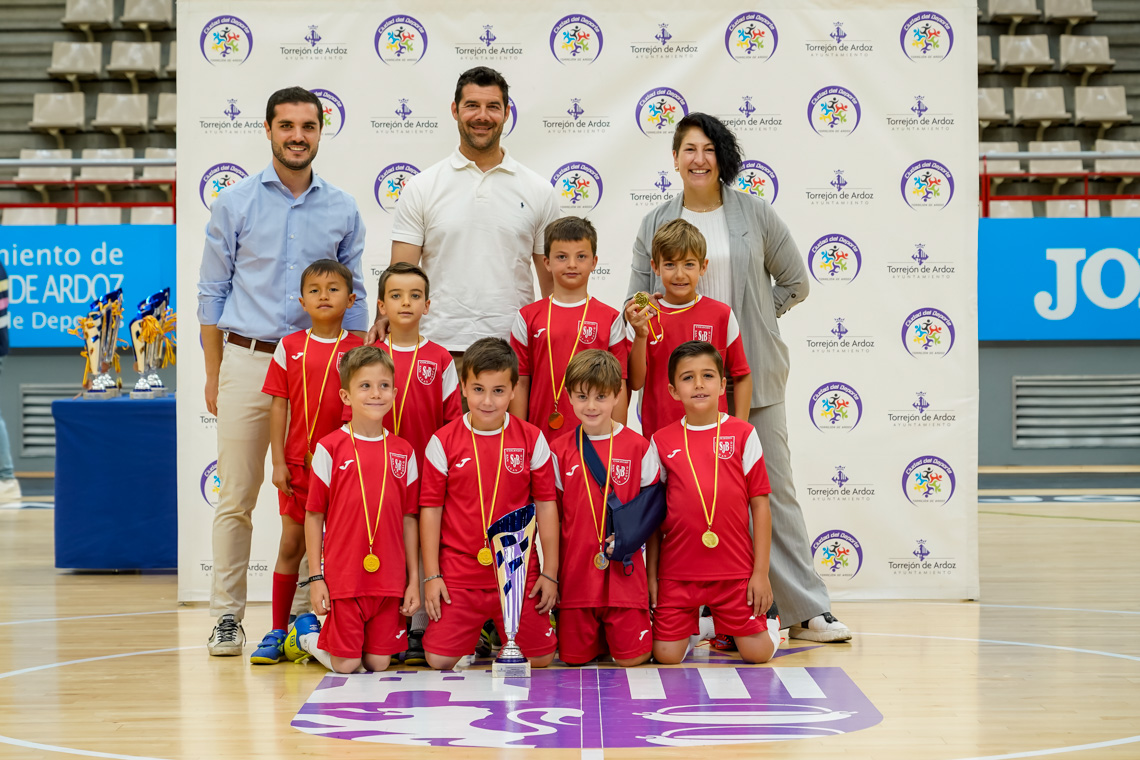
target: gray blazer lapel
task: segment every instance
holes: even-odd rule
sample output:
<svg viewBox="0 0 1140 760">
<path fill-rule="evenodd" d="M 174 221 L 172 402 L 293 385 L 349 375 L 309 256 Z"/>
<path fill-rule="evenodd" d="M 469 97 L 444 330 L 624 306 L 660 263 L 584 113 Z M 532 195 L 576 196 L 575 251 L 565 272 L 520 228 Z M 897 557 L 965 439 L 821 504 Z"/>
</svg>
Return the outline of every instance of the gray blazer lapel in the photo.
<svg viewBox="0 0 1140 760">
<path fill-rule="evenodd" d="M 745 291 L 756 285 L 749 281 L 750 261 L 751 254 L 748 236 L 749 225 L 745 217 L 736 191 L 726 187 L 722 191 L 729 237 L 729 249 L 733 283 L 733 301 L 731 305 L 738 318 L 743 312 Z"/>
</svg>

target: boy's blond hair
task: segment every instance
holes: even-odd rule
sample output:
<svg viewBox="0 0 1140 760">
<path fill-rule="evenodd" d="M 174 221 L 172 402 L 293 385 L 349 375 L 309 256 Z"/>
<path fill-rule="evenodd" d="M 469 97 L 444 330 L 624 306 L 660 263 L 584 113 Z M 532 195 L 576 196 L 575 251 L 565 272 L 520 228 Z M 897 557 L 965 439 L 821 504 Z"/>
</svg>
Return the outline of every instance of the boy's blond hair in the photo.
<svg viewBox="0 0 1140 760">
<path fill-rule="evenodd" d="M 652 261 L 659 265 L 663 262 L 672 261 L 685 258 L 690 253 L 694 255 L 702 265 L 705 261 L 707 248 L 705 238 L 698 228 L 680 217 L 666 223 L 658 228 L 652 239 Z"/>
<path fill-rule="evenodd" d="M 393 360 L 386 352 L 375 346 L 358 346 L 344 355 L 340 362 L 339 368 L 341 387 L 345 390 L 349 390 L 352 378 L 355 373 L 365 367 L 376 364 L 381 364 L 394 379 L 395 371 Z"/>
<path fill-rule="evenodd" d="M 565 375 L 565 384 L 568 391 L 582 390 L 587 392 L 594 391 L 608 392 L 616 395 L 621 392 L 622 378 L 621 364 L 611 352 L 595 349 L 589 349 L 576 354 L 569 362 Z"/>
</svg>

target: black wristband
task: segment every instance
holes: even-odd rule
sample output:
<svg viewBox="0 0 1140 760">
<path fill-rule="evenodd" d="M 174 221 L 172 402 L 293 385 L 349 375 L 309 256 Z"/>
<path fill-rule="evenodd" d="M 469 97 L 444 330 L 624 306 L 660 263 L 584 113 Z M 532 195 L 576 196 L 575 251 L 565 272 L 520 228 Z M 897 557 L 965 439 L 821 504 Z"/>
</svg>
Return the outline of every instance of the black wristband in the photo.
<svg viewBox="0 0 1140 760">
<path fill-rule="evenodd" d="M 305 580 L 297 583 L 297 587 L 304 587 L 318 580 L 324 580 L 324 574 L 318 574 L 309 577 Z"/>
<path fill-rule="evenodd" d="M 544 572 L 540 572 L 540 575 L 545 578 L 557 584 L 559 584 L 558 580 L 548 575 Z"/>
<path fill-rule="evenodd" d="M 428 577 L 424 579 L 424 583 L 437 579 L 441 579 L 443 578 L 442 574 L 437 574 Z"/>
</svg>

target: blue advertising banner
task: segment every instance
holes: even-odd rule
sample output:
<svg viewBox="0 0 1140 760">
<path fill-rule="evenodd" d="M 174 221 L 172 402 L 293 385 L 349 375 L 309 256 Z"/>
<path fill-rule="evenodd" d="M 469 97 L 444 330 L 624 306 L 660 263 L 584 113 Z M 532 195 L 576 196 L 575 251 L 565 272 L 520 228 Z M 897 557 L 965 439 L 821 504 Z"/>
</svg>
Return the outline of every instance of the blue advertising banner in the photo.
<svg viewBox="0 0 1140 760">
<path fill-rule="evenodd" d="M 978 281 L 979 340 L 990 341 L 1140 339 L 1140 218 L 979 220 Z"/>
<path fill-rule="evenodd" d="M 117 288 L 124 292 L 124 324 L 134 316 L 137 304 L 161 288 L 170 287 L 173 307 L 175 276 L 175 225 L 69 226 L 0 227 L 0 258 L 10 278 L 10 345 L 16 347 L 82 347 L 81 339 L 68 333 L 87 312 L 90 302 Z M 119 336 L 127 339 L 125 327 Z"/>
</svg>

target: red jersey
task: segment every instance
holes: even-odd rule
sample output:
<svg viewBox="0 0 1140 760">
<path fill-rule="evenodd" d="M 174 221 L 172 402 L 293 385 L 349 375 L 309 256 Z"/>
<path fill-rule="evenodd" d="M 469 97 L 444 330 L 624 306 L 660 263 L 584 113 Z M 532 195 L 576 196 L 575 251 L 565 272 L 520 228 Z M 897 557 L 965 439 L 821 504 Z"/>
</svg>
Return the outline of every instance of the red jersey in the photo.
<svg viewBox="0 0 1140 760">
<path fill-rule="evenodd" d="M 340 385 L 339 366 L 344 354 L 364 342 L 358 337 L 344 330 L 338 346 L 336 340 L 310 336 L 306 350 L 307 329 L 286 336 L 279 342 L 269 366 L 263 388 L 264 393 L 289 400 L 289 420 L 284 446 L 286 463 L 304 465 L 306 451 L 310 452 L 323 437 L 338 428 L 343 421 L 346 408 L 339 396 Z M 305 390 L 302 377 L 302 362 L 307 385 L 308 419 L 305 408 Z M 306 427 L 306 419 L 310 427 L 315 425 L 310 441 Z M 337 356 L 329 362 L 335 345 Z"/>
<path fill-rule="evenodd" d="M 556 485 L 559 491 L 560 535 L 560 608 L 622 607 L 648 609 L 647 577 L 642 551 L 633 554 L 633 574 L 625 576 L 621 559 L 612 560 L 607 570 L 598 571 L 593 563 L 599 549 L 598 532 L 605 518 L 601 507 L 603 490 L 584 467 L 578 449 L 577 427 L 550 443 L 555 462 Z M 648 441 L 627 427 L 614 422 L 613 454 L 610 463 L 611 491 L 623 503 L 632 500 L 642 488 L 657 482 L 660 466 Z M 609 435 L 589 437 L 603 464 L 609 459 Z"/>
<path fill-rule="evenodd" d="M 702 542 L 702 535 L 708 528 L 701 500 L 702 492 L 707 508 L 712 512 L 715 471 L 714 448 L 717 424 L 688 428 L 689 451 L 692 459 L 692 470 L 685 449 L 685 431 L 680 420 L 660 429 L 653 437 L 651 444 L 661 464 L 661 480 L 666 482 L 667 517 L 661 527 L 662 537 L 658 570 L 658 578 L 681 580 L 747 579 L 752 575 L 754 556 L 752 536 L 749 526 L 751 498 L 771 492 L 759 439 L 752 425 L 723 413 L 715 455 L 719 458 L 719 485 L 712 528 L 720 543 L 710 550 Z M 694 483 L 694 468 L 700 484 Z"/>
<path fill-rule="evenodd" d="M 436 432 L 427 446 L 420 500 L 421 507 L 442 507 L 439 559 L 440 569 L 448 588 L 495 590 L 497 586 L 495 567 L 480 565 L 475 555 L 486 545 L 486 528 L 497 519 L 532 502 L 556 500 L 554 470 L 547 441 L 537 427 L 507 413 L 502 434 L 502 454 L 500 458 L 500 432 L 472 430 L 466 414 Z M 537 551 L 532 551 L 527 576 L 528 587 L 538 577 Z M 473 448 L 473 434 L 482 475 L 484 514 L 481 510 L 479 478 L 477 474 L 476 452 Z M 496 473 L 501 469 L 498 493 L 494 494 Z"/>
<path fill-rule="evenodd" d="M 650 437 L 658 430 L 684 417 L 683 405 L 668 394 L 668 363 L 672 351 L 682 343 L 693 340 L 710 342 L 721 354 L 727 376 L 734 378 L 750 374 L 750 370 L 741 339 L 738 322 L 731 308 L 727 304 L 699 295 L 695 303 L 662 309 L 662 314 L 650 318 L 650 333 L 646 341 L 647 362 L 645 383 L 641 392 L 639 409 L 643 436 Z M 719 402 L 720 411 L 727 412 L 727 397 L 722 395 Z M 631 342 L 634 338 L 633 326 L 627 326 L 627 337 Z"/>
<path fill-rule="evenodd" d="M 392 356 L 395 366 L 395 402 L 392 410 L 384 419 L 384 427 L 411 443 L 418 459 L 422 462 L 425 449 L 432 435 L 439 429 L 462 414 L 461 397 L 456 369 L 450 351 L 424 337 L 418 347 L 389 347 L 388 342 L 380 341 L 375 344 Z"/>
<path fill-rule="evenodd" d="M 624 322 L 617 311 L 594 297 L 567 305 L 551 298 L 537 301 L 521 309 L 512 328 L 510 342 L 518 357 L 520 375 L 530 377 L 528 408 L 528 421 L 537 426 L 549 438 L 559 436 L 579 423 L 569 400 L 569 388 L 564 388 L 558 399 L 557 409 L 565 417 L 563 426 L 557 430 L 550 429 L 548 418 L 555 410 L 554 393 L 562 386 L 568 364 L 573 355 L 588 349 L 608 350 L 616 356 L 626 377 L 628 350 Z M 551 366 L 551 353 L 553 353 L 553 382 Z"/>
<path fill-rule="evenodd" d="M 319 441 L 314 454 L 306 510 L 325 513 L 324 554 L 324 573 L 331 600 L 367 596 L 403 596 L 407 586 L 406 559 L 403 528 L 404 516 L 418 513 L 418 471 L 416 459 L 410 443 L 386 432 L 379 438 L 355 437 L 355 451 L 346 426 L 332 432 Z M 370 550 L 360 487 L 360 472 L 364 472 L 364 488 L 368 500 L 367 517 L 376 528 L 371 551 L 380 559 L 380 569 L 372 574 L 364 569 L 363 562 Z M 383 499 L 378 518 L 377 507 L 383 489 Z M 389 462 L 384 462 L 385 438 Z"/>
</svg>

